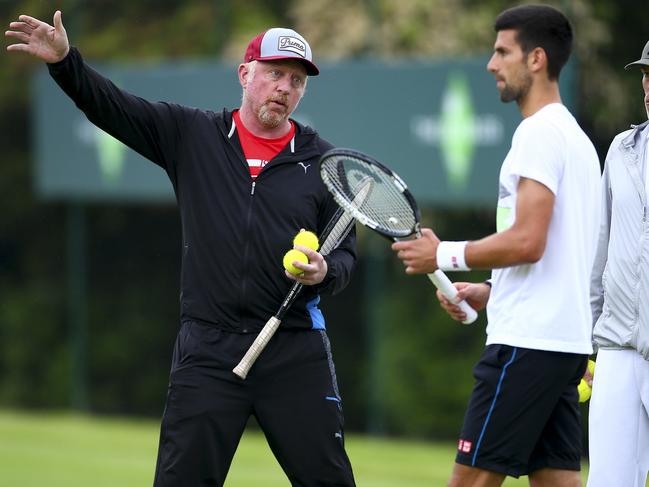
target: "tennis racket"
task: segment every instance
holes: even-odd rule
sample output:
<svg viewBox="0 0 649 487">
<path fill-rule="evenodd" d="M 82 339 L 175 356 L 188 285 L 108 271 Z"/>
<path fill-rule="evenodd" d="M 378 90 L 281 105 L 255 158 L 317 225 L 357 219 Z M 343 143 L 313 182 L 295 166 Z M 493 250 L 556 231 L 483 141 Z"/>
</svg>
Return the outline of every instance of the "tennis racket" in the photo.
<svg viewBox="0 0 649 487">
<path fill-rule="evenodd" d="M 355 218 L 358 222 L 395 241 L 412 236 L 420 237 L 420 214 L 415 200 L 405 184 L 397 174 L 368 155 L 349 149 L 332 149 L 323 155 L 319 164 L 321 178 L 341 208 Z M 452 302 L 460 307 L 467 317 L 462 323 L 469 324 L 476 320 L 477 312 L 464 300 L 458 301 L 457 296 L 458 292 L 448 277 L 439 269 L 427 275 L 435 286 Z M 356 198 L 356 193 L 359 187 L 359 182 L 369 179 L 373 182 L 371 194 L 361 200 Z"/>
<path fill-rule="evenodd" d="M 233 373 L 242 379 L 246 378 L 251 368 L 257 359 L 279 327 L 284 316 L 293 303 L 303 287 L 302 283 L 296 282 L 291 287 L 276 313 L 266 323 L 237 366 L 233 369 Z M 346 212 L 342 208 L 338 208 L 323 232 L 323 242 L 320 249 L 320 254 L 324 256 L 329 254 L 333 250 L 338 247 L 350 231 L 354 224 L 354 219 L 352 215 Z M 359 182 L 354 199 L 359 206 L 366 197 L 370 194 L 373 184 L 369 177 Z"/>
</svg>

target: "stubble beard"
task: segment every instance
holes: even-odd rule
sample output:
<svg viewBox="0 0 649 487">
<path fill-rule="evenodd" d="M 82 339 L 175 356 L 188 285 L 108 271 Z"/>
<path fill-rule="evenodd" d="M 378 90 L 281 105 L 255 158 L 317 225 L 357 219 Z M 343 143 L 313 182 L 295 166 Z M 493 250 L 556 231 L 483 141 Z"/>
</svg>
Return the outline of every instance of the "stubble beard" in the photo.
<svg viewBox="0 0 649 487">
<path fill-rule="evenodd" d="M 272 109 L 269 106 L 271 99 L 265 102 L 267 103 L 262 104 L 256 112 L 257 117 L 261 124 L 266 127 L 273 129 L 278 127 L 287 119 L 289 115 L 286 109 L 282 112 Z"/>
<path fill-rule="evenodd" d="M 519 103 L 526 97 L 530 90 L 532 83 L 532 79 L 528 72 L 520 76 L 520 78 L 515 81 L 519 82 L 515 84 L 509 84 L 505 81 L 505 86 L 499 95 L 502 102 L 507 103 L 514 101 Z"/>
<path fill-rule="evenodd" d="M 281 98 L 269 98 L 262 103 L 258 103 L 250 96 L 245 89 L 242 96 L 242 106 L 247 104 L 251 107 L 251 111 L 262 126 L 269 129 L 273 129 L 278 127 L 287 119 L 290 114 L 288 113 L 286 108 L 282 110 L 273 109 L 269 106 L 274 99 L 280 101 L 286 105 L 288 104 L 288 100 Z"/>
</svg>

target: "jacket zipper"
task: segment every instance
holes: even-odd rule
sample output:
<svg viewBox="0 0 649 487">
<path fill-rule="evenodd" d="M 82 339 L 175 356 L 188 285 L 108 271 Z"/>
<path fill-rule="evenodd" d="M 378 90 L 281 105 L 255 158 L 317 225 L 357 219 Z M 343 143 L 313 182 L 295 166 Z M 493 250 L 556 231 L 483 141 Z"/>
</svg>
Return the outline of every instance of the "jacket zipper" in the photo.
<svg viewBox="0 0 649 487">
<path fill-rule="evenodd" d="M 247 284 L 250 249 L 250 240 L 248 237 L 244 245 L 243 262 L 243 271 L 241 283 L 241 299 L 240 303 L 241 329 L 242 333 L 247 333 L 249 331 L 246 325 L 244 316 L 247 303 Z M 250 235 L 251 229 L 251 221 L 252 217 L 256 182 L 252 181 L 251 185 L 249 206 L 246 217 L 246 226 L 245 235 Z"/>
</svg>

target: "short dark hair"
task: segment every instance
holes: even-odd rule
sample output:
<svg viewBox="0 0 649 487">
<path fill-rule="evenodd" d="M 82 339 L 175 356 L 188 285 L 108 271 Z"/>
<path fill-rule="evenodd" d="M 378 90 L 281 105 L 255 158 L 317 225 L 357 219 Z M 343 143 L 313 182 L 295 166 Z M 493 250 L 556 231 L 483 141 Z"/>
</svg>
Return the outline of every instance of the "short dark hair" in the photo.
<svg viewBox="0 0 649 487">
<path fill-rule="evenodd" d="M 512 29 L 516 31 L 516 39 L 525 54 L 530 52 L 537 47 L 543 48 L 546 53 L 548 61 L 547 72 L 550 80 L 558 79 L 561 70 L 566 63 L 570 55 L 572 47 L 573 35 L 571 24 L 562 12 L 552 7 L 545 5 L 523 5 L 508 9 L 500 13 L 494 23 L 495 32 Z"/>
</svg>

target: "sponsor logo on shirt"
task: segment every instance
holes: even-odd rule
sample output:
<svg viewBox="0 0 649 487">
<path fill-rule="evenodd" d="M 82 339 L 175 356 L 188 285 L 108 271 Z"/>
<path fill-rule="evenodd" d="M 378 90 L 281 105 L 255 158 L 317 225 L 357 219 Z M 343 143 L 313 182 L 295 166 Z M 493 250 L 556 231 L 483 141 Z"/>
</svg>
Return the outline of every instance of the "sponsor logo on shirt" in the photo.
<svg viewBox="0 0 649 487">
<path fill-rule="evenodd" d="M 269 161 L 262 159 L 247 159 L 248 164 L 250 171 L 251 176 L 254 181 L 261 171 Z"/>
<path fill-rule="evenodd" d="M 269 161 L 261 159 L 247 159 L 247 160 L 249 167 L 256 167 L 263 168 Z"/>
</svg>

